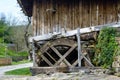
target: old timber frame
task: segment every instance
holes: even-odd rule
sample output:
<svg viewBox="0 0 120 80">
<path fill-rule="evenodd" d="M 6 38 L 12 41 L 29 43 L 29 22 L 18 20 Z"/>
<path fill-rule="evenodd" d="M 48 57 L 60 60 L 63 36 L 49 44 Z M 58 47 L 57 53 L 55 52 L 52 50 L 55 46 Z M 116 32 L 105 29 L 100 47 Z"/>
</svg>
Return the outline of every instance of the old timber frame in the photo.
<svg viewBox="0 0 120 80">
<path fill-rule="evenodd" d="M 33 60 L 34 64 L 32 69 L 34 74 L 35 74 L 43 72 L 65 71 L 63 72 L 70 71 L 76 71 L 73 69 L 77 69 L 84 66 L 85 67 L 94 67 L 91 62 L 89 52 L 86 50 L 88 49 L 90 45 L 94 45 L 94 43 L 96 40 L 97 34 L 100 29 L 104 27 L 120 27 L 120 22 L 119 24 L 120 18 L 120 0 L 59 0 L 18 0 L 18 2 L 22 8 L 23 12 L 29 17 L 32 17 L 33 35 L 34 36 L 29 38 L 29 41 L 32 46 Z"/>
</svg>

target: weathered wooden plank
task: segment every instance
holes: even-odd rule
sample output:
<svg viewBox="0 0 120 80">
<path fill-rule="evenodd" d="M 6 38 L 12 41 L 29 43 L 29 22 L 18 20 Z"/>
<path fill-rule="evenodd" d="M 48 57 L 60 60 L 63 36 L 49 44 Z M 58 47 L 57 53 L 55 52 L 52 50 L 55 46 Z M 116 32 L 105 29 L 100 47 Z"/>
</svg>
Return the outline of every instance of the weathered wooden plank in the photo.
<svg viewBox="0 0 120 80">
<path fill-rule="evenodd" d="M 104 0 L 103 5 L 103 18 L 104 24 L 107 24 L 107 10 L 106 5 L 107 7 L 106 3 L 107 5 L 107 0 Z"/>
<path fill-rule="evenodd" d="M 73 5 L 74 9 L 74 28 L 75 30 L 78 26 L 77 25 L 77 17 L 79 17 L 75 15 L 77 15 L 77 9 L 76 11 L 77 7 L 77 3 L 75 2 L 78 0 L 73 0 L 74 2 L 74 7 Z"/>
<path fill-rule="evenodd" d="M 40 9 L 39 11 L 40 5 L 38 0 L 37 4 L 38 2 L 37 6 L 37 10 L 38 22 L 37 20 L 38 28 L 38 35 L 41 34 L 40 27 L 40 18 L 41 20 L 40 15 Z"/>
<path fill-rule="evenodd" d="M 71 29 L 74 29 L 74 1 L 72 1 L 71 4 Z"/>
<path fill-rule="evenodd" d="M 83 55 L 82 54 L 83 57 L 87 62 L 90 66 L 94 67 L 94 65 Z"/>
<path fill-rule="evenodd" d="M 47 52 L 46 51 L 47 55 L 49 55 L 50 58 L 56 62 L 58 62 Z"/>
<path fill-rule="evenodd" d="M 107 10 L 106 9 L 107 19 L 107 23 L 111 23 L 112 22 L 112 5 L 113 5 L 112 1 L 109 1 L 107 0 L 106 6 Z M 111 6 L 109 6 L 110 4 Z"/>
<path fill-rule="evenodd" d="M 67 31 L 71 30 L 71 4 L 70 6 L 71 0 L 67 0 L 67 21 L 68 19 L 67 24 Z"/>
<path fill-rule="evenodd" d="M 91 11 L 90 7 L 91 9 L 90 2 L 92 0 L 87 0 L 86 5 L 86 14 L 87 18 L 86 16 L 87 20 L 86 18 L 87 22 L 86 20 L 86 26 L 90 26 L 90 15 L 91 17 L 90 12 L 91 12 L 90 9 Z"/>
<path fill-rule="evenodd" d="M 118 19 L 118 1 L 120 0 L 114 0 L 115 2 L 115 9 L 116 13 L 115 11 L 116 22 L 120 21 Z"/>
<path fill-rule="evenodd" d="M 97 16 L 98 18 L 97 11 L 97 7 L 98 9 L 97 3 L 98 5 L 97 0 L 91 0 L 91 26 L 99 25 L 98 24 L 98 20 Z"/>
<path fill-rule="evenodd" d="M 55 25 L 53 26 L 55 26 L 57 31 L 55 32 L 60 32 L 59 24 L 58 11 L 58 5 L 57 0 L 54 0 L 54 9 L 57 10 L 53 13 L 55 16 Z"/>
<path fill-rule="evenodd" d="M 118 22 L 120 22 L 120 0 L 118 0 Z"/>
<path fill-rule="evenodd" d="M 37 27 L 36 25 L 36 32 L 37 30 L 36 35 L 38 35 L 40 34 L 40 28 L 39 21 L 40 23 L 39 19 L 40 20 L 39 16 L 40 18 L 39 6 L 38 0 L 36 3 L 36 17 L 37 15 L 36 20 L 37 20 L 36 23 Z"/>
<path fill-rule="evenodd" d="M 80 0 L 76 0 L 75 6 L 76 12 L 76 16 L 77 14 L 76 19 L 76 28 L 75 29 L 79 27 L 80 27 L 80 22 L 79 24 L 80 17 L 79 6 Z"/>
<path fill-rule="evenodd" d="M 45 17 L 43 17 L 44 19 L 44 23 L 43 21 L 44 27 L 44 34 L 47 34 L 48 33 L 47 22 L 47 15 L 46 11 L 47 5 L 46 7 L 47 3 L 47 0 L 43 0 L 42 5 L 42 10 L 43 8 L 42 13 L 44 15 L 41 15 Z M 44 8 L 43 6 L 44 4 Z"/>
<path fill-rule="evenodd" d="M 72 65 L 73 67 L 77 65 L 78 63 L 78 58 Z"/>
<path fill-rule="evenodd" d="M 53 65 L 45 56 L 41 55 L 41 57 L 49 66 L 53 66 Z"/>
<path fill-rule="evenodd" d="M 61 37 L 59 36 L 63 37 L 64 35 L 64 37 L 73 36 L 77 34 L 77 30 L 70 30 L 72 31 L 67 31 L 65 34 L 59 33 L 47 34 L 39 36 L 31 37 L 29 38 L 29 42 L 32 42 L 32 40 L 38 41 L 45 40 L 49 40 L 56 36 L 57 36 Z M 80 29 L 81 33 L 81 34 L 88 33 L 96 31 L 100 31 L 102 28 L 107 26 L 108 27 L 112 27 L 116 28 L 120 27 L 120 23 L 115 22 L 115 23 L 108 24 L 104 25 L 95 26 L 91 27 L 93 26 L 86 28 L 82 28 Z M 58 37 L 56 37 L 56 38 L 57 38 Z"/>
<path fill-rule="evenodd" d="M 37 66 L 36 59 L 36 55 L 34 42 L 33 40 L 31 47 L 32 47 L 32 51 L 33 55 L 32 53 L 33 62 L 33 66 L 36 67 Z"/>
<path fill-rule="evenodd" d="M 33 28 L 34 36 L 44 34 L 46 34 L 50 32 L 54 32 L 53 29 L 54 28 L 55 28 L 55 32 L 60 32 L 58 31 L 57 30 L 57 26 L 60 31 L 60 28 L 66 28 L 66 30 L 73 30 L 79 27 L 83 27 L 92 26 L 100 25 L 117 21 L 119 20 L 118 15 L 119 11 L 117 10 L 119 10 L 118 6 L 119 8 L 118 2 L 120 0 L 110 0 L 112 1 L 106 0 L 73 0 L 60 0 L 62 1 L 54 0 L 34 0 L 38 2 L 36 4 L 34 1 L 33 12 Z M 55 13 L 53 12 L 52 11 L 53 8 L 56 8 L 56 12 Z"/>
<path fill-rule="evenodd" d="M 80 27 L 84 28 L 82 27 L 86 27 L 86 23 L 85 18 L 86 20 L 85 8 L 85 0 L 82 0 L 82 26 Z"/>
<path fill-rule="evenodd" d="M 79 5 L 79 28 L 82 28 L 83 24 L 82 26 L 82 0 L 80 0 Z"/>
<path fill-rule="evenodd" d="M 36 0 L 34 0 L 33 11 L 33 22 L 32 20 L 33 24 L 32 22 L 33 26 L 33 35 L 36 36 L 36 31 L 37 33 L 36 29 L 36 25 L 37 27 L 36 22 L 37 22 L 36 17 L 37 17 L 36 12 Z"/>
<path fill-rule="evenodd" d="M 77 36 L 78 48 L 78 64 L 80 68 L 81 66 L 81 53 L 82 55 L 81 48 L 81 44 L 80 33 L 80 29 L 78 28 L 77 33 L 76 37 Z"/>
<path fill-rule="evenodd" d="M 100 25 L 104 24 L 104 21 L 103 18 L 104 20 L 103 16 L 104 18 L 103 13 L 103 8 L 104 10 L 103 5 L 104 0 L 98 0 L 98 6 L 99 10 L 98 17 L 98 25 Z"/>
</svg>

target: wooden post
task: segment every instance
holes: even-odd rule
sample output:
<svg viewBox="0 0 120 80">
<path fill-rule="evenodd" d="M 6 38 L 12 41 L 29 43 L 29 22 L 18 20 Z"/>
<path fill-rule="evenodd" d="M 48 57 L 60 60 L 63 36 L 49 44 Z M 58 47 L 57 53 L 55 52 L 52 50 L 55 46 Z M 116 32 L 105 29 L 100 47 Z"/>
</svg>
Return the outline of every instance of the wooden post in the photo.
<svg viewBox="0 0 120 80">
<path fill-rule="evenodd" d="M 78 48 L 78 66 L 81 67 L 81 44 L 80 40 L 81 42 L 80 35 L 80 29 L 78 27 L 77 32 L 77 36 Z"/>
<path fill-rule="evenodd" d="M 33 55 L 32 53 L 33 61 L 33 67 L 36 67 L 37 65 L 35 61 L 35 50 L 34 41 L 33 39 L 32 46 L 32 51 Z"/>
</svg>

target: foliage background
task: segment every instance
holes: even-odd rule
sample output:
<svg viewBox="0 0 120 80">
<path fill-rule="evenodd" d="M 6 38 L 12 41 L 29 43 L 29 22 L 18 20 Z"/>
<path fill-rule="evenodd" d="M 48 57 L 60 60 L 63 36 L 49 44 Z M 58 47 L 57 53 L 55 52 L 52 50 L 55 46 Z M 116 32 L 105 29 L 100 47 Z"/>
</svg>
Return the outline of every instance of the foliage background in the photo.
<svg viewBox="0 0 120 80">
<path fill-rule="evenodd" d="M 25 56 L 25 59 L 28 55 L 26 45 L 24 38 L 24 35 L 25 31 L 24 33 L 26 26 L 27 25 L 15 25 L 17 24 L 11 25 L 11 21 L 9 22 L 10 21 L 6 21 L 6 17 L 5 16 L 1 16 L 3 17 L 0 17 L 0 57 L 10 57 L 14 59 L 12 60 L 15 60 L 19 57 L 23 57 L 24 58 Z M 8 49 L 8 44 L 15 44 L 15 50 L 12 50 Z M 31 28 L 30 30 L 32 30 Z"/>
</svg>

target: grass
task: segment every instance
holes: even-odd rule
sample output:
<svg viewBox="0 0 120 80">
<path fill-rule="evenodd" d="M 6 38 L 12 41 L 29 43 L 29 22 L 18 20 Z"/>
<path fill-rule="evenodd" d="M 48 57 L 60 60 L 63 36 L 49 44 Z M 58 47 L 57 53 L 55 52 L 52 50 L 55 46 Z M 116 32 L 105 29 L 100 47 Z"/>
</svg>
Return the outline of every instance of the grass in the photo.
<svg viewBox="0 0 120 80">
<path fill-rule="evenodd" d="M 13 62 L 12 61 L 12 65 L 22 64 L 32 62 L 28 60 L 21 60 L 23 61 Z"/>
<path fill-rule="evenodd" d="M 5 56 L 4 55 L 0 55 L 0 58 L 5 58 Z"/>
<path fill-rule="evenodd" d="M 29 68 L 20 68 L 22 69 L 18 69 L 5 72 L 6 75 L 26 75 L 30 76 L 31 75 L 30 70 Z"/>
<path fill-rule="evenodd" d="M 7 49 L 5 52 L 5 50 L 4 46 L 0 46 L 0 57 L 4 58 L 5 57 L 27 57 L 28 56 L 28 52 L 24 51 L 20 52 L 17 52 L 10 50 Z M 4 53 L 6 52 L 6 54 Z M 2 48 L 1 49 L 1 47 L 2 47 Z"/>
</svg>

